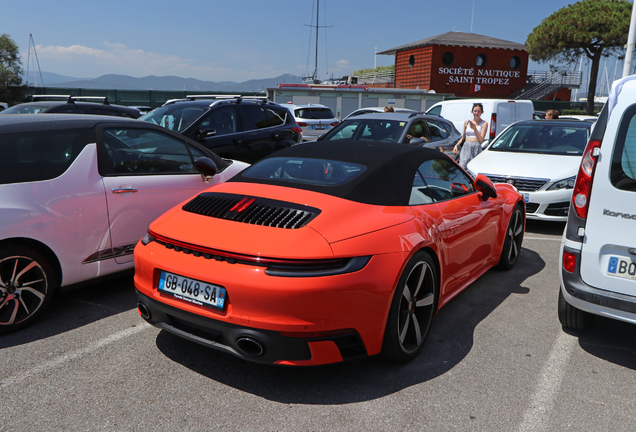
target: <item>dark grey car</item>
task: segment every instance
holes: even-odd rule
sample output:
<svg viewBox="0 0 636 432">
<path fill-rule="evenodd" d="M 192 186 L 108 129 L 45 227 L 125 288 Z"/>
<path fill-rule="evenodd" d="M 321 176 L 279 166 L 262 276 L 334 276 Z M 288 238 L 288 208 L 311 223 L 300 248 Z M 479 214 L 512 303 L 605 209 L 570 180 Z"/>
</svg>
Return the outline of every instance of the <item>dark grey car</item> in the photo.
<svg viewBox="0 0 636 432">
<path fill-rule="evenodd" d="M 460 139 L 461 135 L 450 121 L 440 117 L 416 113 L 373 113 L 356 116 L 345 120 L 326 134 L 319 138 L 319 141 L 332 140 L 361 140 L 395 142 L 437 149 L 454 158 L 453 149 L 455 145 Z"/>
</svg>

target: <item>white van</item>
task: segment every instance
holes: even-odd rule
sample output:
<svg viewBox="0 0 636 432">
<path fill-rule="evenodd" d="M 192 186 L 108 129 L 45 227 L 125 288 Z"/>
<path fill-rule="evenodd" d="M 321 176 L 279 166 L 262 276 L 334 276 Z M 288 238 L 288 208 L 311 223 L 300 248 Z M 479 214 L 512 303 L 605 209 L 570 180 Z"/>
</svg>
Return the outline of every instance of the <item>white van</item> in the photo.
<svg viewBox="0 0 636 432">
<path fill-rule="evenodd" d="M 473 118 L 472 113 L 473 104 L 480 103 L 483 105 L 484 111 L 482 118 L 489 123 L 489 132 L 481 146 L 485 148 L 490 140 L 512 123 L 522 120 L 533 120 L 534 107 L 532 101 L 528 100 L 481 99 L 458 99 L 439 102 L 431 107 L 426 113 L 428 114 L 441 116 L 453 122 L 458 131 L 462 134 L 465 121 Z"/>
<path fill-rule="evenodd" d="M 560 264 L 561 285 L 558 302 L 558 314 L 562 327 L 580 331 L 588 327 L 594 314 L 636 324 L 636 75 L 617 81 L 613 84 L 609 99 L 600 114 L 583 155 L 573 191 L 567 223 L 561 243 Z"/>
</svg>

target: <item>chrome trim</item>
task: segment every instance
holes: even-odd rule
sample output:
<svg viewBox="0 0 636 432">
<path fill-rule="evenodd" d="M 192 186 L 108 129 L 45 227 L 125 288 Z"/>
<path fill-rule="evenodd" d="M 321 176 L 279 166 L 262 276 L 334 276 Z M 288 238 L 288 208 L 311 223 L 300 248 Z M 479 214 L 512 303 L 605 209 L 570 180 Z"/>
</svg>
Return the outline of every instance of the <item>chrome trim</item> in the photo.
<svg viewBox="0 0 636 432">
<path fill-rule="evenodd" d="M 127 193 L 137 192 L 138 190 L 134 188 L 130 187 L 128 188 L 118 188 L 112 189 L 112 193 L 118 194 Z"/>
<path fill-rule="evenodd" d="M 125 245 L 114 248 L 110 248 L 97 251 L 87 257 L 81 264 L 85 264 L 123 256 L 130 255 L 133 253 L 136 243 L 132 243 L 134 244 Z"/>
</svg>

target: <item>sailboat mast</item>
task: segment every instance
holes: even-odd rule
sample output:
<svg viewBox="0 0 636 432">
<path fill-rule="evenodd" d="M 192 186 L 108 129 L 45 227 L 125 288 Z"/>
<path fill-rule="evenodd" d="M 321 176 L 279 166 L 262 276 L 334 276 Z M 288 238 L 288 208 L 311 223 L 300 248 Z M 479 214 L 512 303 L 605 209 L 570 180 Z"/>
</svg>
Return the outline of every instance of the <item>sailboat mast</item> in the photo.
<svg viewBox="0 0 636 432">
<path fill-rule="evenodd" d="M 318 52 L 318 46 L 319 26 L 319 0 L 317 0 L 316 19 L 316 39 L 315 60 L 315 67 L 313 75 L 313 78 L 316 79 L 317 77 L 317 72 Z"/>
</svg>

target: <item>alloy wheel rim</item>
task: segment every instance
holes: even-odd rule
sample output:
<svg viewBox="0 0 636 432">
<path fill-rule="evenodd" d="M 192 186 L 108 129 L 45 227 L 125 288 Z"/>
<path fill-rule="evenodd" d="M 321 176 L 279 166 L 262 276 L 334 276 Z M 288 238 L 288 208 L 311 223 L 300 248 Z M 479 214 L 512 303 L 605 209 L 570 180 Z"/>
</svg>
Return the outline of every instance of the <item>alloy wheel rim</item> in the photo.
<svg viewBox="0 0 636 432">
<path fill-rule="evenodd" d="M 432 318 L 433 313 L 435 280 L 431 267 L 426 261 L 420 261 L 413 268 L 408 275 L 401 294 L 398 315 L 398 339 L 403 350 L 408 353 L 416 351 L 422 344 L 426 336 L 427 329 Z"/>
<path fill-rule="evenodd" d="M 12 256 L 0 260 L 0 326 L 6 326 L 18 324 L 27 319 L 39 310 L 45 300 L 48 289 L 48 282 L 44 270 L 39 263 L 29 257 L 21 256 Z"/>
<path fill-rule="evenodd" d="M 520 252 L 521 240 L 521 236 L 523 233 L 523 225 L 521 219 L 521 212 L 518 210 L 516 210 L 513 215 L 514 220 L 512 222 L 509 226 L 507 233 L 507 238 L 509 243 L 508 252 L 508 262 L 514 262 L 518 257 Z"/>
</svg>

